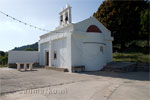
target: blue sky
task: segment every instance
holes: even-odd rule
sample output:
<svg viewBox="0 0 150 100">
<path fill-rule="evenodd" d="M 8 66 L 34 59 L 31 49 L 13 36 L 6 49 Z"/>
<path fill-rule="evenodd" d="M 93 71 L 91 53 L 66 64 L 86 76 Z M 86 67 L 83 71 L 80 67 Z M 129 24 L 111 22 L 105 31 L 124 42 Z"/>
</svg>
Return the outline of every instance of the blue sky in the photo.
<svg viewBox="0 0 150 100">
<path fill-rule="evenodd" d="M 55 29 L 59 24 L 59 18 L 58 14 L 61 10 L 61 8 L 66 6 L 67 3 L 72 6 L 72 19 L 73 23 L 75 23 L 83 20 L 93 15 L 93 13 L 97 11 L 98 8 L 103 1 L 104 0 L 0 0 L 0 11 L 2 11 L 18 19 L 28 23 L 51 31 Z M 0 50 L 5 51 L 7 51 L 12 49 L 15 47 L 24 46 L 22 45 L 32 44 L 38 41 L 39 41 L 39 36 L 46 33 L 46 32 L 31 28 L 9 18 L 5 16 L 0 13 Z"/>
</svg>

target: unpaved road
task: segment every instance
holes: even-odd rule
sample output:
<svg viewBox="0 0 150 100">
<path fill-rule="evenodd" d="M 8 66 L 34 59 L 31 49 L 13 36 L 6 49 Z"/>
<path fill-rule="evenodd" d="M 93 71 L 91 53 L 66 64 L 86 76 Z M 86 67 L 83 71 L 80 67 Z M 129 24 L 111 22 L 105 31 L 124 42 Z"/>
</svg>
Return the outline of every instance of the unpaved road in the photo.
<svg viewBox="0 0 150 100">
<path fill-rule="evenodd" d="M 75 73 L 67 73 L 49 70 L 43 69 L 37 69 L 34 71 L 21 72 L 17 71 L 14 69 L 5 68 L 1 68 L 0 71 L 0 92 L 1 94 L 0 99 L 3 100 L 149 100 L 150 96 L 150 92 L 149 90 L 150 86 L 149 77 L 149 73 L 147 72 L 134 72 L 125 73 L 103 72 L 97 72 Z"/>
</svg>

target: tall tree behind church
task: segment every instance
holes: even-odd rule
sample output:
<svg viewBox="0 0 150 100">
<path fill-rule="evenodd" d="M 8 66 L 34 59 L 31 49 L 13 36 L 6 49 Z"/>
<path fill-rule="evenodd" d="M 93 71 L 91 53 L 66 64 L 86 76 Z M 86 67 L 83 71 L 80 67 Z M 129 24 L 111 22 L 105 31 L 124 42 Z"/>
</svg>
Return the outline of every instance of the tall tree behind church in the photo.
<svg viewBox="0 0 150 100">
<path fill-rule="evenodd" d="M 123 50 L 127 47 L 126 46 L 125 44 L 129 43 L 134 40 L 140 40 L 143 33 L 141 29 L 145 23 L 142 23 L 143 21 L 141 22 L 140 15 L 141 17 L 141 12 L 149 8 L 148 1 L 142 0 L 133 0 L 135 1 L 129 0 L 122 1 L 116 0 L 106 0 L 101 4 L 96 13 L 94 13 L 94 17 L 95 17 L 102 23 L 112 32 L 112 36 L 114 37 L 114 41 L 113 44 L 115 45 L 119 45 L 121 46 L 121 50 Z M 147 38 L 141 38 L 144 39 L 149 39 Z M 147 36 L 145 35 L 144 35 L 145 37 Z M 141 23 L 143 24 L 142 26 Z"/>
</svg>

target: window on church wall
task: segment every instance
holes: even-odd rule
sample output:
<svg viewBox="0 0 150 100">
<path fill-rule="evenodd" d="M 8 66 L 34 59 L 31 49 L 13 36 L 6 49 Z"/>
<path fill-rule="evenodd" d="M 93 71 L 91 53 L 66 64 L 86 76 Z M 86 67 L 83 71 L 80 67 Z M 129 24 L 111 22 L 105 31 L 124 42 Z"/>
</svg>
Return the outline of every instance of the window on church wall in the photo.
<svg viewBox="0 0 150 100">
<path fill-rule="evenodd" d="M 100 46 L 100 52 L 104 53 L 104 47 L 102 46 Z"/>
<path fill-rule="evenodd" d="M 61 15 L 60 18 L 60 22 L 63 22 L 63 15 Z"/>
<path fill-rule="evenodd" d="M 88 27 L 87 32 L 91 32 L 102 33 L 102 32 L 96 25 L 92 25 Z"/>
<path fill-rule="evenodd" d="M 57 58 L 57 53 L 58 52 L 54 51 L 54 60 L 58 59 Z"/>
<path fill-rule="evenodd" d="M 67 24 L 68 18 L 68 12 L 66 12 L 65 17 L 66 15 L 65 20 L 66 25 Z"/>
</svg>

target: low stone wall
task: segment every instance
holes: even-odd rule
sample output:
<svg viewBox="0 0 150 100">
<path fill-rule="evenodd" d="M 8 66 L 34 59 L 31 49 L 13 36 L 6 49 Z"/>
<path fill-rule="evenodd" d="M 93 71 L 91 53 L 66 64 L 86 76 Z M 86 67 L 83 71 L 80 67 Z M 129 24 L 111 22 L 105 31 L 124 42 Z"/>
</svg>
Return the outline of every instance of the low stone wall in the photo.
<svg viewBox="0 0 150 100">
<path fill-rule="evenodd" d="M 149 72 L 150 70 L 150 65 L 149 67 L 150 64 L 148 63 L 143 63 L 137 62 L 136 67 L 137 71 L 145 71 Z"/>
<path fill-rule="evenodd" d="M 125 64 L 120 65 L 122 64 L 118 65 L 117 64 L 118 62 L 113 62 L 113 63 L 107 65 L 100 71 L 104 71 L 119 72 L 131 72 L 144 71 L 149 72 L 150 70 L 150 68 L 149 63 L 142 63 L 138 62 L 134 63 L 130 62 L 132 63 L 126 66 L 122 66 Z M 120 62 L 118 63 L 123 63 L 125 62 Z"/>
</svg>

